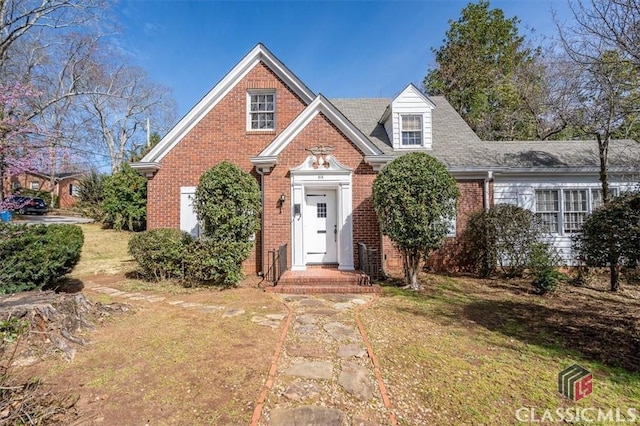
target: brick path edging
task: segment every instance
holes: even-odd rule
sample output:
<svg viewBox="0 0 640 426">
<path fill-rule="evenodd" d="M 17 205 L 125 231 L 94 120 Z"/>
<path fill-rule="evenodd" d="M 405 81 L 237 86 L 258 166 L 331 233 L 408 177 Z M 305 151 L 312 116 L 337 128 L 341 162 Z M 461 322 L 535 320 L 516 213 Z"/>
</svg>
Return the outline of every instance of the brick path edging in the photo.
<svg viewBox="0 0 640 426">
<path fill-rule="evenodd" d="M 365 308 L 371 306 L 379 300 L 380 295 L 376 294 L 376 297 L 364 305 L 356 307 L 355 314 L 355 318 L 357 325 L 366 347 L 370 359 L 374 367 L 374 372 L 383 402 L 388 411 L 390 421 L 392 426 L 397 426 L 398 424 L 396 416 L 392 409 L 392 405 L 385 385 L 382 379 L 382 375 L 378 359 L 374 353 L 372 345 L 369 340 L 365 329 L 360 319 L 360 311 Z"/>
<path fill-rule="evenodd" d="M 259 422 L 267 395 L 274 383 L 274 381 L 277 370 L 278 361 L 282 351 L 293 316 L 293 309 L 285 303 L 285 305 L 289 312 L 275 349 L 272 359 L 270 369 L 265 383 L 261 392 L 258 397 L 251 420 L 250 426 L 257 426 Z"/>
<path fill-rule="evenodd" d="M 287 319 L 282 330 L 273 355 L 269 372 L 265 383 L 258 397 L 251 420 L 250 426 L 258 426 L 266 398 L 274 383 L 278 363 L 294 313 L 292 308 L 288 304 L 284 303 L 288 311 Z M 361 336 L 365 344 L 370 359 L 374 367 L 374 372 L 380 393 L 384 404 L 388 411 L 390 421 L 392 426 L 397 426 L 398 424 L 386 387 L 382 379 L 382 375 L 379 362 L 373 351 L 372 345 L 368 338 L 365 328 L 360 319 L 360 310 L 371 306 L 379 300 L 380 295 L 376 294 L 374 298 L 365 304 L 355 308 L 355 319 Z"/>
</svg>

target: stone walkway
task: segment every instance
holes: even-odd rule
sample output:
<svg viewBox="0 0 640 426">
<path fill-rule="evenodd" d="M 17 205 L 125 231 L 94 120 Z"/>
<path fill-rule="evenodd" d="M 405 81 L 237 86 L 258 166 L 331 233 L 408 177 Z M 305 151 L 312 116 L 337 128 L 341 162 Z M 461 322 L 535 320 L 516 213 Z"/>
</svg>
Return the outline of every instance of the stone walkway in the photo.
<svg viewBox="0 0 640 426">
<path fill-rule="evenodd" d="M 373 297 L 362 295 L 332 295 L 315 296 L 281 295 L 281 299 L 291 309 L 292 319 L 285 336 L 274 376 L 267 384 L 268 392 L 262 406 L 258 403 L 259 419 L 254 415 L 254 424 L 274 426 L 308 426 L 312 425 L 359 426 L 387 425 L 394 423 L 380 393 L 372 361 L 369 357 L 365 342 L 358 328 L 355 315 L 357 308 L 371 301 Z"/>
<path fill-rule="evenodd" d="M 252 421 L 253 426 L 359 426 L 396 425 L 395 416 L 389 409 L 390 405 L 379 370 L 370 356 L 365 339 L 357 324 L 356 311 L 372 301 L 375 295 L 276 295 L 288 308 L 290 312 L 276 348 L 270 372 L 263 390 L 259 396 Z M 165 297 L 132 292 L 125 292 L 106 286 L 94 285 L 87 288 L 113 297 L 151 303 L 164 303 L 179 308 L 199 310 L 206 313 L 221 312 L 223 317 L 241 316 L 246 310 L 177 300 L 168 301 Z M 266 327 L 277 328 L 281 326 L 286 315 L 279 313 L 252 316 L 251 321 Z"/>
</svg>

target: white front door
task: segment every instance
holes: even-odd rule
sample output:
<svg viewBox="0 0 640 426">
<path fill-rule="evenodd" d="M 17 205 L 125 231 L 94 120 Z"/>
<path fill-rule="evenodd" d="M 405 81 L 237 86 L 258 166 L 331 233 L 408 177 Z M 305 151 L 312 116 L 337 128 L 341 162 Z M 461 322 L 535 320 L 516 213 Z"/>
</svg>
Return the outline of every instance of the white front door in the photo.
<svg viewBox="0 0 640 426">
<path fill-rule="evenodd" d="M 304 243 L 306 259 L 307 264 L 338 263 L 337 248 L 338 234 L 336 216 L 336 190 L 315 190 L 310 187 L 305 197 L 306 199 L 304 215 Z"/>
</svg>

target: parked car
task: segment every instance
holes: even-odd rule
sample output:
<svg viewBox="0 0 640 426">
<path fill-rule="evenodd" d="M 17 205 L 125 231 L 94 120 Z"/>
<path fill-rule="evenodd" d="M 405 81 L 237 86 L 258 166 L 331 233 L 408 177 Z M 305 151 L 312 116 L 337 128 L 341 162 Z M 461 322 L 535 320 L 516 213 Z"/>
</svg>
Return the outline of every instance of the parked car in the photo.
<svg viewBox="0 0 640 426">
<path fill-rule="evenodd" d="M 42 215 L 47 212 L 47 206 L 44 200 L 40 198 L 31 197 L 25 196 L 15 196 L 15 195 L 7 198 L 4 203 L 6 205 L 12 210 L 17 213 L 21 215 L 28 214 L 33 214 Z"/>
</svg>

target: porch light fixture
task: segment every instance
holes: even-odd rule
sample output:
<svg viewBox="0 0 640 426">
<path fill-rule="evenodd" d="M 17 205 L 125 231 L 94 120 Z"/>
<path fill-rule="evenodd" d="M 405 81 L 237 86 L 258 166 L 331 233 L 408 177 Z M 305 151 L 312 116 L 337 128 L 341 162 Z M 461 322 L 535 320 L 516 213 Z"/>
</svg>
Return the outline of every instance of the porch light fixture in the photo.
<svg viewBox="0 0 640 426">
<path fill-rule="evenodd" d="M 277 207 L 278 207 L 280 211 L 280 215 L 282 213 L 282 209 L 286 199 L 286 197 L 284 193 L 283 194 L 282 192 L 277 201 Z"/>
</svg>

